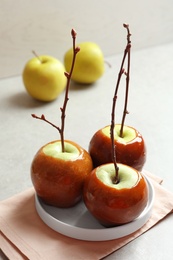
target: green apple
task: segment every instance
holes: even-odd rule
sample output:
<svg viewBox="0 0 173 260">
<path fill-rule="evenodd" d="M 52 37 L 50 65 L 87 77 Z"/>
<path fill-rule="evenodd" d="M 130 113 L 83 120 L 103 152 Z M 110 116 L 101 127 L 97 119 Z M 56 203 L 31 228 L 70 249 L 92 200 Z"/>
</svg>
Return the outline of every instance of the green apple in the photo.
<svg viewBox="0 0 173 260">
<path fill-rule="evenodd" d="M 93 168 L 92 160 L 88 152 L 80 146 L 72 141 L 66 140 L 64 144 L 65 148 L 65 152 L 62 152 L 61 142 L 60 140 L 56 140 L 47 144 L 40 148 L 34 157 L 31 166 L 31 178 L 36 192 L 41 199 L 46 203 L 53 206 L 66 208 L 74 205 L 81 200 L 82 196 L 82 191 L 84 182 L 86 178 L 91 172 Z"/>
<path fill-rule="evenodd" d="M 35 57 L 28 61 L 25 66 L 22 74 L 23 80 L 24 85 L 28 93 L 34 98 L 41 101 L 51 101 L 57 98 L 60 93 L 65 89 L 67 80 L 64 74 L 65 70 L 63 63 L 56 59 L 50 56 L 46 56 L 45 55 L 41 56 Z"/>
<path fill-rule="evenodd" d="M 115 168 L 113 163 L 109 163 L 100 166 L 94 169 L 87 178 L 84 185 L 83 194 L 84 203 L 93 216 L 103 225 L 107 227 L 115 226 L 124 224 L 132 221 L 140 215 L 145 208 L 147 204 L 148 200 L 148 188 L 147 183 L 144 177 L 140 172 L 133 168 L 126 165 L 121 164 L 117 164 L 119 169 L 119 182 L 117 183 L 114 182 L 115 176 Z"/>
<path fill-rule="evenodd" d="M 116 158 L 117 162 L 128 165 L 138 170 L 142 170 L 143 167 L 146 161 L 146 146 L 143 138 L 141 134 L 134 128 L 130 126 L 124 125 L 123 132 L 123 137 L 120 136 L 120 131 L 121 125 L 117 123 L 114 128 L 114 141 L 116 149 Z M 112 162 L 112 146 L 110 134 L 110 124 L 97 131 L 93 136 L 90 141 L 89 148 L 89 152 L 93 160 L 94 166 L 96 167 L 102 164 L 108 163 Z"/>
<path fill-rule="evenodd" d="M 75 66 L 73 71 L 72 78 L 75 81 L 79 83 L 88 84 L 92 83 L 99 79 L 102 76 L 104 72 L 104 57 L 102 51 L 99 46 L 95 43 L 91 42 L 84 42 L 77 45 L 80 47 L 80 51 L 78 54 L 76 58 Z M 64 60 L 64 64 L 67 71 L 69 72 L 71 67 L 73 51 L 72 48 L 65 53 Z"/>
</svg>

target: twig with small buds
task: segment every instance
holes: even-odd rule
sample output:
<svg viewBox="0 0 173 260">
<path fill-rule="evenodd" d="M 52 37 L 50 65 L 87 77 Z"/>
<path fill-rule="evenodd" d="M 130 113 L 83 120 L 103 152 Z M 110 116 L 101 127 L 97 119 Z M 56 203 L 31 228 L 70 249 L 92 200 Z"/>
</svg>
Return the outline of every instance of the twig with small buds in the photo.
<svg viewBox="0 0 173 260">
<path fill-rule="evenodd" d="M 111 118 L 110 134 L 111 138 L 112 150 L 112 160 L 114 164 L 115 170 L 115 177 L 113 182 L 116 184 L 119 182 L 119 177 L 118 175 L 119 169 L 117 165 L 116 158 L 116 147 L 114 141 L 114 137 L 115 117 L 115 109 L 116 105 L 117 97 L 119 86 L 121 79 L 122 75 L 125 74 L 126 76 L 126 89 L 125 100 L 124 111 L 122 119 L 121 127 L 120 132 L 120 137 L 124 136 L 123 135 L 123 128 L 126 114 L 128 113 L 127 110 L 128 92 L 129 88 L 129 84 L 130 64 L 130 53 L 131 43 L 130 39 L 131 33 L 130 35 L 129 27 L 127 24 L 123 24 L 123 25 L 127 30 L 127 43 L 126 48 L 125 48 L 123 57 L 119 72 L 114 94 L 113 99 L 112 109 Z M 124 66 L 124 65 L 126 58 L 127 54 L 128 56 L 128 61 L 127 68 L 127 72 L 125 71 Z"/>
<path fill-rule="evenodd" d="M 73 57 L 70 72 L 65 72 L 64 75 L 65 75 L 67 79 L 67 83 L 66 87 L 65 96 L 64 100 L 63 107 L 60 108 L 61 112 L 61 127 L 59 127 L 55 125 L 46 119 L 44 115 L 40 115 L 42 116 L 40 117 L 34 114 L 32 114 L 32 117 L 38 119 L 42 120 L 46 122 L 54 127 L 58 130 L 60 134 L 61 142 L 62 152 L 65 152 L 64 139 L 64 135 L 65 121 L 66 111 L 67 103 L 69 99 L 68 95 L 69 93 L 70 84 L 71 78 L 73 71 L 75 63 L 76 56 L 80 49 L 79 47 L 76 47 L 76 35 L 77 35 L 75 30 L 73 29 L 72 28 L 71 33 L 73 41 Z"/>
<path fill-rule="evenodd" d="M 124 24 L 124 26 L 127 30 L 127 44 L 125 52 L 126 52 L 127 56 L 127 72 L 124 72 L 124 73 L 126 76 L 126 84 L 125 99 L 123 115 L 121 125 L 120 133 L 120 137 L 123 137 L 123 129 L 126 115 L 130 113 L 127 111 L 128 97 L 129 89 L 130 73 L 130 56 L 131 46 L 131 42 L 130 38 L 131 34 L 129 29 L 129 25 Z"/>
</svg>

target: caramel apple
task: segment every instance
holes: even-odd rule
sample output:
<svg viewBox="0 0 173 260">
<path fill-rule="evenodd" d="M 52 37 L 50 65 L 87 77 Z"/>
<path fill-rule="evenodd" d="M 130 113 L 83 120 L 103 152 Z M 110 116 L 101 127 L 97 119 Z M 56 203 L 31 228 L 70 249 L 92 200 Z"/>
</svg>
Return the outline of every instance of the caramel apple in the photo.
<svg viewBox="0 0 173 260">
<path fill-rule="evenodd" d="M 144 145 L 138 132 L 133 128 L 124 126 L 124 116 L 123 119 L 123 124 L 119 125 L 115 125 L 115 111 L 118 86 L 116 89 L 113 99 L 111 115 L 111 124 L 96 133 L 90 143 L 90 153 L 95 163 L 102 164 L 95 168 L 87 178 L 84 185 L 83 194 L 83 199 L 86 206 L 93 216 L 104 226 L 109 227 L 125 224 L 134 220 L 140 215 L 145 208 L 148 202 L 148 197 L 149 195 L 147 183 L 141 172 L 134 168 L 121 163 L 117 163 L 118 159 L 121 160 L 133 162 L 137 167 L 141 166 L 141 162 L 139 163 L 144 157 L 143 147 L 141 156 L 137 155 L 141 149 L 141 144 Z M 130 46 L 130 39 L 129 41 L 130 34 L 128 25 L 124 25 L 128 33 L 127 40 L 128 38 L 128 45 L 126 48 L 125 54 L 129 52 Z M 102 161 L 106 160 L 104 159 L 112 161 L 106 164 Z M 124 71 L 121 66 L 120 75 L 121 76 Z M 128 67 L 127 78 L 129 74 L 129 65 Z M 136 144 L 139 143 L 140 150 Z M 125 112 L 126 108 L 126 101 L 125 104 Z M 133 153 L 130 151 L 134 149 Z M 135 159 L 129 158 L 134 157 Z"/>
<path fill-rule="evenodd" d="M 118 183 L 114 183 L 115 175 L 115 168 L 113 162 L 108 164 L 102 165 L 95 168 L 87 178 L 84 186 L 83 195 L 84 202 L 86 206 L 92 215 L 103 225 L 107 227 L 113 227 L 111 226 L 121 225 L 132 221 L 139 216 L 146 206 L 148 201 L 148 189 L 147 184 L 145 179 L 140 172 L 133 168 L 129 166 L 121 164 L 117 164 L 119 171 L 118 170 L 119 179 Z"/>
<path fill-rule="evenodd" d="M 146 148 L 144 140 L 141 134 L 134 128 L 130 126 L 124 126 L 122 138 L 120 135 L 120 130 L 121 124 L 116 124 L 114 130 L 114 143 L 116 147 L 116 156 L 117 162 L 128 165 L 140 171 L 145 163 L 146 159 Z M 101 129 L 96 132 L 93 136 L 90 142 L 89 147 L 89 152 L 92 158 L 94 166 L 96 167 L 102 164 L 108 163 L 112 162 L 111 140 L 110 135 L 110 124 Z"/>
<path fill-rule="evenodd" d="M 61 147 L 61 141 L 57 140 L 49 143 L 40 148 L 36 154 L 33 160 L 31 167 L 31 178 L 36 191 L 38 196 L 47 204 L 59 207 L 69 207 L 73 206 L 80 201 L 83 187 L 83 183 L 86 177 L 93 169 L 92 162 L 91 158 L 87 151 L 81 147 L 77 144 L 71 141 L 65 140 L 65 152 L 62 152 Z"/>
<path fill-rule="evenodd" d="M 114 128 L 114 144 L 116 147 L 116 158 L 118 163 L 126 164 L 137 169 L 138 170 L 142 170 L 146 160 L 146 146 L 143 138 L 139 131 L 133 127 L 125 125 L 125 118 L 128 113 L 127 109 L 129 88 L 130 70 L 130 58 L 131 42 L 130 38 L 131 34 L 128 25 L 124 24 L 124 26 L 127 30 L 127 43 L 119 72 L 113 100 L 116 101 L 118 94 L 119 86 L 122 76 L 125 75 L 126 79 L 126 86 L 124 106 L 122 120 L 121 124 L 116 124 Z M 96 132 L 92 137 L 89 144 L 89 152 L 92 158 L 95 167 L 102 164 L 112 162 L 111 147 L 110 126 L 106 126 Z M 127 70 L 125 70 L 124 65 L 127 57 Z M 114 111 L 115 107 L 114 107 L 112 112 L 114 117 Z M 113 105 L 115 106 L 115 101 Z"/>
<path fill-rule="evenodd" d="M 71 141 L 64 139 L 65 118 L 65 114 L 67 103 L 69 99 L 68 94 L 69 92 L 70 82 L 74 66 L 76 56 L 80 49 L 80 48 L 75 46 L 76 32 L 72 29 L 73 47 L 73 61 L 72 59 L 71 69 L 69 73 L 65 72 L 65 76 L 67 77 L 67 84 L 65 94 L 64 102 L 62 108 L 60 108 L 61 112 L 61 128 L 48 121 L 44 115 L 40 117 L 34 114 L 31 115 L 35 118 L 46 122 L 54 127 L 59 131 L 60 135 L 60 140 L 56 140 L 49 143 L 40 148 L 36 154 L 32 162 L 31 169 L 31 178 L 36 192 L 41 199 L 46 203 L 50 205 L 64 208 L 73 206 L 81 199 L 82 195 L 82 191 L 84 182 L 88 174 L 92 171 L 93 167 L 92 160 L 88 152 L 77 144 Z"/>
</svg>

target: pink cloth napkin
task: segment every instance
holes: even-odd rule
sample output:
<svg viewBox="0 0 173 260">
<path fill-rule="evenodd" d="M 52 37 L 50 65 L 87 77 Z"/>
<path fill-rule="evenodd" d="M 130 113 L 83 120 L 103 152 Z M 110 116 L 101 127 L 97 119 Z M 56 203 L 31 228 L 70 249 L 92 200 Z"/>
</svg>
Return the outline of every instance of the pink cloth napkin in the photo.
<svg viewBox="0 0 173 260">
<path fill-rule="evenodd" d="M 64 236 L 52 230 L 45 224 L 43 222 L 38 215 L 35 208 L 34 189 L 32 188 L 29 189 L 4 201 L 0 202 L 0 245 L 3 252 L 11 259 L 27 259 L 40 260 L 49 259 L 53 260 L 72 259 L 85 259 L 83 260 L 91 259 L 101 259 L 125 245 L 145 232 L 161 220 L 167 215 L 173 211 L 173 193 L 166 190 L 160 185 L 162 180 L 148 172 L 144 172 L 151 180 L 155 190 L 155 201 L 151 217 L 145 225 L 140 229 L 132 234 L 122 238 L 108 241 L 94 242 L 78 240 Z"/>
</svg>

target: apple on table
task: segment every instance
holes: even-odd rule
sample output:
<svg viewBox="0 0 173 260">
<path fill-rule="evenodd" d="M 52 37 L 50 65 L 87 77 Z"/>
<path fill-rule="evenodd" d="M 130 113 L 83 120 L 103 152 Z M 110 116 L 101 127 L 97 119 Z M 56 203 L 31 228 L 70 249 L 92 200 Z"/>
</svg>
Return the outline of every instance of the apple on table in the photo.
<svg viewBox="0 0 173 260">
<path fill-rule="evenodd" d="M 55 58 L 51 56 L 45 55 L 40 55 L 42 56 L 38 56 L 34 57 L 27 62 L 24 68 L 22 75 L 24 85 L 29 95 L 38 100 L 43 101 L 51 101 L 55 100 L 58 96 L 65 88 L 67 80 L 64 74 L 65 70 L 65 68 L 62 62 Z"/>
<path fill-rule="evenodd" d="M 79 83 L 85 84 L 89 84 L 93 83 L 99 79 L 103 74 L 105 69 L 104 68 L 104 58 L 103 53 L 100 47 L 96 43 L 92 42 L 83 42 L 78 44 L 80 48 L 80 52 L 77 57 L 76 60 L 74 69 L 72 77 L 73 80 Z M 73 51 L 72 48 L 65 53 L 64 58 L 64 64 L 67 71 L 68 71 L 69 73 L 72 60 Z"/>
</svg>

